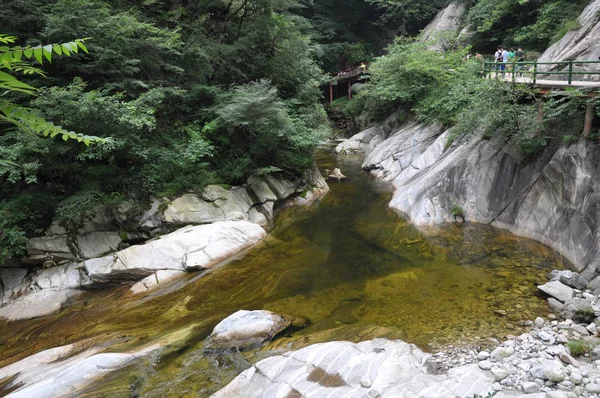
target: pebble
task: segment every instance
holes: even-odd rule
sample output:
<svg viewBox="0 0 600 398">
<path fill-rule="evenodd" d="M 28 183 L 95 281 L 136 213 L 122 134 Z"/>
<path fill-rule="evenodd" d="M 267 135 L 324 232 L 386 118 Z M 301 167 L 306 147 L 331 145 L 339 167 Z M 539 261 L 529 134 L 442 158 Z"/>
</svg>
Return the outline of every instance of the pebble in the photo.
<svg viewBox="0 0 600 398">
<path fill-rule="evenodd" d="M 600 393 L 600 385 L 595 383 L 590 383 L 585 385 L 585 389 L 590 393 L 592 393 L 596 394 Z"/>
<path fill-rule="evenodd" d="M 484 361 L 480 361 L 478 365 L 480 369 L 485 370 L 490 370 L 492 367 L 493 366 L 491 362 L 487 360 L 482 360 Z"/>
<path fill-rule="evenodd" d="M 595 335 L 597 332 L 597 328 L 595 324 L 593 322 L 586 327 L 586 329 L 591 335 Z"/>
<path fill-rule="evenodd" d="M 534 382 L 526 382 L 522 384 L 523 391 L 528 394 L 538 392 L 540 388 L 540 386 Z"/>
<path fill-rule="evenodd" d="M 501 381 L 505 379 L 509 375 L 509 371 L 503 367 L 492 367 L 491 372 L 493 375 L 495 380 L 497 381 Z"/>
<path fill-rule="evenodd" d="M 486 360 L 490 357 L 490 353 L 486 351 L 482 351 L 477 354 L 477 360 L 482 361 Z"/>
</svg>

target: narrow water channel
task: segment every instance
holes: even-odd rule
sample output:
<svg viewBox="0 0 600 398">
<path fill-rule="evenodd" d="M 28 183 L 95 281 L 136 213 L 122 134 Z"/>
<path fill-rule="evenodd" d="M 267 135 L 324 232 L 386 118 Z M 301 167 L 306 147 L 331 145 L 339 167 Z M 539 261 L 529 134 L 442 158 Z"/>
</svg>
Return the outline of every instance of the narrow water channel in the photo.
<svg viewBox="0 0 600 398">
<path fill-rule="evenodd" d="M 109 351 L 125 351 L 151 342 L 167 334 L 179 331 L 184 338 L 152 357 L 92 385 L 82 395 L 92 397 L 204 397 L 219 389 L 252 362 L 288 349 L 328 340 L 360 340 L 378 337 L 399 338 L 433 351 L 443 344 L 465 344 L 519 333 L 521 321 L 548 314 L 547 302 L 536 294 L 536 284 L 544 283 L 547 271 L 567 266 L 563 258 L 545 246 L 487 226 L 469 224 L 444 226 L 421 232 L 386 207 L 391 196 L 390 185 L 379 182 L 360 169 L 360 158 L 351 156 L 337 157 L 328 147 L 316 154 L 320 169 L 340 167 L 348 179 L 330 183 L 331 191 L 320 203 L 308 208 L 292 208 L 281 211 L 267 240 L 244 257 L 212 272 L 193 275 L 169 289 L 158 291 L 142 298 L 129 295 L 127 286 L 87 293 L 59 314 L 39 319 L 3 324 L 0 345 L 0 367 L 50 347 L 84 340 L 92 344 L 106 344 Z M 202 342 L 219 321 L 239 309 L 266 309 L 295 318 L 302 327 L 293 328 L 258 351 L 207 356 L 202 353 Z"/>
</svg>

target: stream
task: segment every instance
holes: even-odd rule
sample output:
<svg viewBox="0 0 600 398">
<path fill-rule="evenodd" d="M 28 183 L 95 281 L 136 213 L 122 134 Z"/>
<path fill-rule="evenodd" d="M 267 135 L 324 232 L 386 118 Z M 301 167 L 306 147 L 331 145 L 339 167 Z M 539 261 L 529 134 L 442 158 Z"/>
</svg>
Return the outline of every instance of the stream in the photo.
<svg viewBox="0 0 600 398">
<path fill-rule="evenodd" d="M 30 320 L 2 324 L 0 343 L 0 367 L 48 348 L 80 341 L 90 345 L 104 345 L 109 352 L 121 352 L 152 343 L 165 335 L 180 331 L 182 338 L 152 356 L 137 362 L 91 385 L 77 395 L 87 397 L 205 397 L 221 388 L 250 364 L 266 357 L 318 342 L 333 340 L 357 341 L 379 337 L 401 339 L 432 351 L 449 344 L 480 344 L 521 332 L 521 321 L 548 314 L 547 301 L 537 293 L 536 285 L 546 283 L 546 272 L 571 266 L 560 255 L 543 245 L 488 226 L 475 224 L 451 224 L 419 230 L 388 208 L 392 186 L 375 179 L 360 169 L 361 158 L 357 156 L 336 156 L 328 146 L 315 153 L 320 170 L 339 167 L 348 178 L 339 182 L 330 180 L 331 192 L 319 203 L 307 208 L 290 208 L 280 211 L 268 238 L 245 256 L 213 271 L 191 274 L 186 279 L 144 296 L 132 296 L 127 285 L 84 293 L 58 314 Z M 295 325 L 261 348 L 251 351 L 206 355 L 202 351 L 203 341 L 218 322 L 239 309 L 265 309 L 293 318 Z"/>
</svg>

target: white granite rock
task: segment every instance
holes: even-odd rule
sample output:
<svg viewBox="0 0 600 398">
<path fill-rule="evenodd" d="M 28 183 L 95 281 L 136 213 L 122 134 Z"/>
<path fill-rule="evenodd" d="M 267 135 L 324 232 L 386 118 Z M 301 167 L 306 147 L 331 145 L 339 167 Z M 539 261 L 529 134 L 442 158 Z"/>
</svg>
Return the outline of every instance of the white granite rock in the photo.
<svg viewBox="0 0 600 398">
<path fill-rule="evenodd" d="M 231 259 L 235 255 L 255 245 L 265 237 L 266 233 L 263 228 L 253 223 L 245 221 L 225 221 L 211 224 L 189 227 L 184 228 L 143 245 L 133 246 L 106 257 L 84 261 L 84 266 L 91 279 L 100 282 L 115 280 L 136 280 L 150 275 L 159 270 L 183 271 L 204 268 L 211 268 Z"/>
<path fill-rule="evenodd" d="M 226 318 L 217 325 L 207 340 L 205 348 L 211 350 L 234 348 L 247 348 L 257 346 L 270 339 L 290 325 L 290 321 L 283 317 L 269 311 L 262 310 L 252 311 L 240 310 Z"/>
<path fill-rule="evenodd" d="M 296 351 L 265 359 L 243 372 L 229 384 L 212 397 L 217 398 L 246 398 L 251 391 L 252 396 L 273 397 L 295 396 L 366 397 L 379 395 L 383 398 L 454 398 L 488 394 L 493 383 L 493 379 L 473 365 L 454 368 L 444 376 L 435 376 L 428 374 L 422 363 L 428 356 L 414 346 L 400 341 L 392 341 L 377 339 L 356 344 L 349 342 L 332 342 L 312 345 Z"/>
<path fill-rule="evenodd" d="M 552 281 L 542 285 L 538 285 L 538 289 L 550 296 L 551 296 L 564 303 L 565 301 L 574 298 L 574 293 L 573 289 L 565 285 L 559 281 Z"/>
</svg>

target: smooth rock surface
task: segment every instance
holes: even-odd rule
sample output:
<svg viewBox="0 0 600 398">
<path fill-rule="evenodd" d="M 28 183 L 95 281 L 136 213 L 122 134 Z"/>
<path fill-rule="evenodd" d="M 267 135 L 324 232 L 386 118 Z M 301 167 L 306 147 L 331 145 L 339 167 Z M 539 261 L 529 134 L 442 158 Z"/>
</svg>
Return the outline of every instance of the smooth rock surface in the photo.
<svg viewBox="0 0 600 398">
<path fill-rule="evenodd" d="M 558 281 L 552 281 L 542 285 L 538 285 L 538 289 L 550 296 L 551 296 L 560 301 L 564 303 L 568 300 L 572 299 L 574 295 L 573 289 L 569 287 Z"/>
<path fill-rule="evenodd" d="M 256 224 L 246 221 L 224 221 L 210 224 L 183 228 L 179 230 L 143 245 L 133 246 L 106 257 L 84 261 L 85 269 L 92 280 L 100 282 L 115 280 L 138 280 L 150 275 L 159 270 L 183 271 L 214 267 L 232 258 L 236 254 L 257 244 L 267 235 L 264 229 Z"/>
<path fill-rule="evenodd" d="M 250 390 L 255 397 L 314 397 L 369 397 L 373 396 L 401 398 L 454 398 L 487 394 L 494 380 L 476 367 L 469 365 L 451 370 L 446 376 L 435 376 L 428 374 L 422 363 L 428 356 L 414 346 L 400 341 L 390 341 L 381 339 L 356 343 L 348 342 L 331 342 L 312 345 L 302 349 L 265 359 L 243 372 L 229 384 L 212 397 L 217 398 L 226 398 L 247 397 Z"/>
<path fill-rule="evenodd" d="M 366 158 L 363 167 L 381 178 L 393 181 L 395 190 L 389 207 L 405 214 L 417 227 L 455 221 L 452 210 L 456 205 L 461 208 L 465 220 L 493 225 L 521 236 L 539 241 L 558 251 L 574 264 L 581 276 L 589 281 L 593 291 L 600 293 L 600 278 L 595 280 L 600 263 L 600 246 L 596 237 L 600 232 L 600 213 L 595 210 L 595 203 L 600 202 L 600 154 L 591 143 L 583 141 L 575 145 L 561 147 L 557 150 L 550 149 L 534 161 L 527 161 L 519 151 L 517 143 L 496 137 L 487 140 L 478 135 L 456 140 L 449 147 L 446 137 L 451 133 L 442 131 L 437 126 L 420 126 L 408 121 L 405 125 L 387 130 L 378 126 L 384 133 L 376 135 L 371 134 L 361 136 L 362 148 L 366 148 Z M 372 136 L 372 142 L 365 143 L 368 136 Z"/>
<path fill-rule="evenodd" d="M 434 51 L 442 52 L 450 49 L 451 44 L 459 32 L 461 19 L 467 8 L 465 3 L 458 1 L 453 1 L 442 9 L 421 33 L 421 40 L 431 43 L 430 48 Z"/>
<path fill-rule="evenodd" d="M 264 342 L 271 339 L 290 325 L 289 320 L 277 314 L 263 310 L 252 311 L 240 310 L 226 318 L 217 325 L 207 340 L 204 348 L 211 350 L 234 348 L 241 349 L 258 346 Z"/>
<path fill-rule="evenodd" d="M 79 295 L 83 291 L 72 289 L 58 291 L 50 290 L 43 290 L 22 296 L 6 305 L 0 308 L 0 318 L 4 318 L 11 321 L 34 318 L 49 315 L 60 310 L 72 297 Z"/>
<path fill-rule="evenodd" d="M 188 274 L 187 272 L 175 270 L 160 270 L 155 272 L 147 277 L 134 284 L 130 289 L 133 294 L 144 293 L 158 288 L 162 285 L 164 285 L 174 281 Z"/>
<path fill-rule="evenodd" d="M 541 62 L 550 62 L 574 60 L 590 60 L 597 61 L 600 53 L 600 20 L 599 16 L 600 8 L 600 0 L 592 0 L 584 10 L 577 20 L 580 27 L 567 33 L 563 38 L 549 47 L 538 60 Z M 593 64 L 589 65 L 577 65 L 577 71 L 596 71 L 600 70 L 600 64 Z M 542 66 L 541 70 L 556 69 L 552 66 Z M 589 77 L 597 80 L 597 76 L 593 77 Z"/>
</svg>

